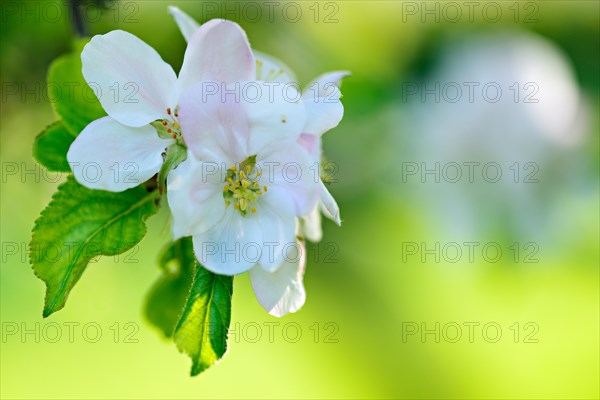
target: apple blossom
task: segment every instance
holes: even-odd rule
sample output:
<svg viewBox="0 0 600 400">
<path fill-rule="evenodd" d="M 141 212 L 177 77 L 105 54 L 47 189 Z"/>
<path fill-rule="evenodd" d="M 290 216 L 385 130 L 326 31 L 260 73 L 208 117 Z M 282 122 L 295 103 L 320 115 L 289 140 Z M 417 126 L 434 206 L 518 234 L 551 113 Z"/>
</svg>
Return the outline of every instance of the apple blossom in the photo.
<svg viewBox="0 0 600 400">
<path fill-rule="evenodd" d="M 306 123 L 298 140 L 301 145 L 309 152 L 313 161 L 313 166 L 319 166 L 321 162 L 321 137 L 324 133 L 338 125 L 343 116 L 344 109 L 340 100 L 341 96 L 340 86 L 342 78 L 349 75 L 349 71 L 334 71 L 320 76 L 309 84 L 302 94 L 302 100 L 306 109 Z M 319 178 L 320 199 L 317 205 L 307 214 L 301 217 L 298 226 L 300 235 L 312 241 L 320 241 L 322 237 L 320 216 L 321 212 L 339 225 L 341 222 L 339 208 L 333 197 Z M 256 80 L 263 81 L 278 82 L 284 84 L 297 82 L 293 71 L 279 60 L 271 56 L 253 49 L 252 51 L 256 62 Z M 170 6 L 169 11 L 174 18 L 184 38 L 189 41 L 193 34 L 200 26 L 194 19 L 177 7 Z M 319 173 L 319 167 L 315 171 Z"/>
<path fill-rule="evenodd" d="M 251 51 L 243 31 L 235 23 L 213 20 L 208 22 L 190 36 L 179 77 L 154 49 L 132 34 L 119 30 L 93 37 L 82 52 L 83 75 L 90 87 L 94 88 L 100 101 L 108 116 L 92 122 L 83 130 L 70 147 L 67 156 L 75 177 L 83 185 L 92 189 L 101 189 L 118 192 L 138 185 L 155 175 L 161 168 L 164 149 L 175 143 L 183 144 L 178 119 L 178 98 L 183 91 L 199 81 L 232 82 L 250 79 L 256 74 Z M 95 165 L 94 179 L 88 179 L 85 166 Z M 118 95 L 127 92 L 127 97 Z"/>
<path fill-rule="evenodd" d="M 182 224 L 201 230 L 194 237 L 194 247 L 197 255 L 207 268 L 219 273 L 234 274 L 248 269 L 253 288 L 260 304 L 273 315 L 280 316 L 296 311 L 303 305 L 306 296 L 302 281 L 305 267 L 305 250 L 302 241 L 292 241 L 291 225 L 293 221 L 286 214 L 287 224 L 281 219 L 288 233 L 280 237 L 276 252 L 283 251 L 284 247 L 295 244 L 299 254 L 295 259 L 272 257 L 268 260 L 262 259 L 255 265 L 247 259 L 241 262 L 227 264 L 213 255 L 223 256 L 226 249 L 210 248 L 216 254 L 206 254 L 207 246 L 230 243 L 242 244 L 240 250 L 250 245 L 252 240 L 260 240 L 260 231 L 269 233 L 273 227 L 264 222 L 257 231 L 253 227 L 254 223 L 238 216 L 235 212 L 225 211 L 226 216 L 220 223 L 230 224 L 217 228 L 220 224 L 213 221 L 224 212 L 216 188 L 224 182 L 214 181 L 213 196 L 198 184 L 197 177 L 195 183 L 188 182 L 204 168 L 192 158 L 172 173 L 169 184 L 169 202 L 174 209 L 181 210 L 187 205 L 192 204 L 195 196 L 199 202 L 209 200 L 214 209 L 206 208 L 200 212 L 174 213 L 174 236 L 183 235 L 190 230 L 180 229 Z M 303 171 L 318 174 L 321 154 L 321 135 L 338 124 L 344 114 L 340 100 L 339 82 L 346 72 L 334 72 L 320 77 L 300 97 L 305 113 L 304 123 L 291 132 L 281 132 L 275 125 L 270 133 L 271 140 L 286 140 L 295 135 L 295 143 L 285 143 L 287 156 L 298 157 L 298 147 L 302 148 L 310 161 L 310 166 Z M 321 239 L 320 210 L 339 224 L 339 210 L 335 201 L 323 184 L 319 176 L 313 177 L 317 200 L 312 202 L 312 207 L 296 210 L 295 221 L 295 231 L 302 237 L 317 241 Z M 256 67 L 255 80 L 297 87 L 296 79 L 290 68 L 272 56 L 253 50 Z M 200 26 L 195 20 L 178 8 L 170 6 L 169 10 L 178 25 L 183 36 L 188 41 Z M 272 104 L 265 104 L 265 110 L 278 109 Z M 283 205 L 286 200 L 280 199 L 273 209 Z M 185 172 L 187 168 L 196 169 L 196 172 Z M 256 195 L 256 201 L 263 201 L 260 195 Z M 246 104 L 242 108 L 256 109 Z M 234 129 L 226 131 L 230 136 Z M 251 121 L 250 132 L 254 134 Z M 190 130 L 184 137 L 192 135 Z M 240 143 L 237 139 L 230 143 Z M 212 228 L 206 227 L 214 223 Z"/>
<path fill-rule="evenodd" d="M 295 236 L 295 218 L 309 212 L 317 201 L 318 185 L 309 172 L 311 157 L 297 141 L 306 119 L 302 100 L 291 102 L 278 90 L 271 92 L 264 82 L 248 82 L 260 91 L 261 95 L 253 101 L 243 96 L 237 99 L 230 95 L 235 88 L 227 87 L 223 89 L 227 96 L 205 89 L 216 84 L 202 81 L 184 93 L 180 99 L 179 117 L 184 139 L 188 147 L 188 159 L 171 172 L 168 181 L 168 200 L 173 216 L 174 237 L 192 236 L 195 254 L 204 267 L 213 272 L 225 275 L 235 275 L 251 270 L 251 278 L 260 303 L 273 315 L 281 315 L 299 308 L 303 304 L 304 292 L 301 281 L 304 265 L 303 256 L 292 259 L 288 256 L 289 248 L 298 246 Z M 265 287 L 271 288 L 266 292 L 262 292 Z"/>
</svg>

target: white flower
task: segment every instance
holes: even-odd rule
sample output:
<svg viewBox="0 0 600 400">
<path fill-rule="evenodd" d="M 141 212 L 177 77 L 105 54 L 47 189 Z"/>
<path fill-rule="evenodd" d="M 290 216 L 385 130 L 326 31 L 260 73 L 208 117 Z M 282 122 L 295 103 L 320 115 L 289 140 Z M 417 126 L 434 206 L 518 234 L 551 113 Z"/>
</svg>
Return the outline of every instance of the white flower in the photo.
<svg viewBox="0 0 600 400">
<path fill-rule="evenodd" d="M 292 102 L 279 90 L 270 91 L 263 81 L 246 83 L 259 90 L 262 95 L 258 99 L 232 96 L 235 86 L 227 86 L 215 93 L 214 88 L 219 86 L 211 82 L 201 82 L 184 93 L 180 98 L 179 118 L 185 142 L 188 147 L 188 158 L 168 176 L 168 201 L 172 212 L 174 237 L 192 235 L 195 255 L 205 268 L 218 274 L 235 275 L 252 269 L 251 278 L 259 300 L 268 311 L 278 316 L 302 306 L 304 293 L 301 281 L 304 266 L 300 257 L 290 258 L 289 253 L 297 245 L 295 235 L 295 219 L 312 209 L 317 200 L 318 186 L 310 171 L 311 159 L 298 140 L 306 119 L 303 104 L 297 92 L 297 102 Z M 261 292 L 266 286 L 272 288 L 267 292 Z M 272 287 L 278 283 L 285 287 Z"/>
<path fill-rule="evenodd" d="M 320 77 L 312 87 L 313 92 L 306 91 L 301 98 L 305 111 L 304 123 L 299 125 L 300 118 L 292 118 L 297 125 L 293 131 L 280 132 L 277 126 L 269 127 L 271 140 L 288 140 L 288 144 L 279 143 L 280 149 L 286 148 L 287 160 L 308 156 L 311 164 L 310 168 L 313 182 L 317 182 L 315 195 L 321 199 L 305 201 L 304 205 L 313 205 L 304 209 L 296 207 L 296 229 L 302 236 L 315 241 L 320 240 L 320 209 L 339 224 L 339 208 L 319 178 L 315 180 L 314 173 L 321 156 L 321 135 L 338 124 L 343 115 L 343 108 L 340 102 L 339 82 L 346 72 L 335 72 Z M 298 310 L 304 304 L 306 296 L 303 284 L 303 276 L 305 268 L 305 247 L 301 241 L 290 242 L 293 236 L 289 213 L 284 213 L 285 219 L 280 219 L 281 226 L 285 228 L 278 241 L 278 250 L 296 249 L 296 258 L 287 253 L 283 261 L 277 266 L 280 256 L 275 260 L 259 260 L 257 266 L 247 262 L 226 266 L 228 275 L 251 267 L 249 273 L 253 288 L 260 304 L 271 314 L 279 317 Z M 189 200 L 195 197 L 200 203 L 209 199 L 212 206 L 220 210 L 216 214 L 205 208 L 202 216 L 191 210 L 175 217 L 174 226 L 175 236 L 183 235 L 187 228 L 207 229 L 222 212 L 222 197 L 212 195 L 196 180 L 194 189 L 189 181 L 195 174 L 187 172 L 187 168 L 202 171 L 202 164 L 192 158 L 175 170 L 170 177 L 168 198 L 172 208 L 180 210 L 194 202 Z M 224 228 L 219 232 L 223 237 L 221 243 L 239 243 L 246 246 L 252 240 L 260 239 L 260 233 L 267 235 L 263 239 L 273 237 L 274 227 L 264 223 L 262 230 L 255 230 L 251 214 L 248 222 L 230 211 L 222 222 L 229 222 L 227 234 Z M 256 64 L 256 80 L 286 84 L 296 81 L 291 69 L 275 58 L 255 50 L 253 54 Z M 169 11 L 175 19 L 185 39 L 189 41 L 199 27 L 196 21 L 176 7 L 169 7 Z M 286 199 L 269 191 L 272 200 L 263 199 L 274 208 L 285 206 Z M 198 247 L 212 239 L 204 233 L 194 237 L 195 249 L 198 255 Z M 207 255 L 199 255 L 209 270 L 211 261 L 224 268 L 220 260 L 209 260 Z M 249 109 L 249 117 L 258 109 L 247 104 L 241 107 Z M 277 118 L 276 106 L 268 104 L 272 116 Z M 236 121 L 242 120 L 241 113 L 230 113 L 232 122 L 237 115 Z M 259 120 L 250 117 L 251 134 L 256 134 L 251 126 Z M 297 145 L 305 150 L 304 156 L 299 155 Z M 292 191 L 300 195 L 305 189 Z M 215 189 L 221 181 L 213 182 Z M 180 231 L 181 224 L 189 224 Z M 241 143 L 236 139 L 229 143 Z M 259 136 L 268 133 L 259 131 Z M 290 141 L 295 136 L 294 144 Z M 257 208 L 257 214 L 262 211 Z"/>
<path fill-rule="evenodd" d="M 244 33 L 237 24 L 215 20 L 208 22 L 190 36 L 181 71 L 178 78 L 170 65 L 163 61 L 155 50 L 132 34 L 119 30 L 96 36 L 86 45 L 82 53 L 83 74 L 90 87 L 94 89 L 108 116 L 92 122 L 83 130 L 70 147 L 67 156 L 75 177 L 83 185 L 92 189 L 101 189 L 119 192 L 138 185 L 146 181 L 159 171 L 163 162 L 162 154 L 167 146 L 181 140 L 181 132 L 177 116 L 177 107 L 180 94 L 195 83 L 201 81 L 234 82 L 253 78 L 255 74 L 255 64 Z"/>
<path fill-rule="evenodd" d="M 320 76 L 309 84 L 302 94 L 302 100 L 306 109 L 306 123 L 302 130 L 299 142 L 309 153 L 313 161 L 313 170 L 318 172 L 321 161 L 321 137 L 324 133 L 338 125 L 343 116 L 344 109 L 340 100 L 341 96 L 340 87 L 342 78 L 349 75 L 349 71 L 334 71 Z M 321 212 L 340 226 L 341 222 L 339 208 L 333 197 L 319 178 L 320 199 L 317 205 L 307 214 L 300 219 L 298 226 L 300 235 L 312 241 L 320 241 L 322 237 L 321 222 Z M 292 70 L 277 58 L 252 49 L 256 63 L 256 80 L 276 82 L 284 84 L 297 82 Z M 189 41 L 194 33 L 200 26 L 194 19 L 176 7 L 170 6 L 169 10 L 179 27 L 184 38 Z"/>
</svg>

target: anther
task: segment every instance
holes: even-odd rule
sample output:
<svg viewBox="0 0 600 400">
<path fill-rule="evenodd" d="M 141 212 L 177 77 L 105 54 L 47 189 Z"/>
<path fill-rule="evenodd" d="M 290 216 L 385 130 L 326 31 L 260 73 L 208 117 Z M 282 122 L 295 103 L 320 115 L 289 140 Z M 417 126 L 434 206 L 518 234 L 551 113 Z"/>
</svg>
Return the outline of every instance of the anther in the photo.
<svg viewBox="0 0 600 400">
<path fill-rule="evenodd" d="M 259 183 L 255 181 L 256 176 L 260 176 L 260 171 L 254 168 L 254 163 L 256 156 L 252 156 L 242 162 L 241 164 L 233 165 L 227 170 L 227 175 L 224 180 L 223 193 L 224 198 L 227 208 L 230 203 L 233 203 L 235 209 L 239 211 L 244 217 L 249 212 L 255 213 L 257 209 L 253 203 L 257 201 L 259 196 L 263 194 Z"/>
</svg>

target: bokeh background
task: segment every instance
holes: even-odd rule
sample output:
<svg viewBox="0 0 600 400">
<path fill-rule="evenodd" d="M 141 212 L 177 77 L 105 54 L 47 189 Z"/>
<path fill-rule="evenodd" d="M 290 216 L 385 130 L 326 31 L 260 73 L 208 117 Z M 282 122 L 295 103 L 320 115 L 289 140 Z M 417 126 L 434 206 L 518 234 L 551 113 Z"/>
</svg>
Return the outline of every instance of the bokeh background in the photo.
<svg viewBox="0 0 600 400">
<path fill-rule="evenodd" d="M 34 136 L 55 120 L 50 102 L 43 95 L 47 67 L 53 59 L 71 49 L 74 33 L 65 2 L 3 1 L 1 21 L 1 161 L 1 318 L 2 324 L 0 394 L 2 398 L 586 398 L 599 398 L 599 161 L 598 120 L 600 55 L 598 1 L 474 2 L 472 10 L 462 2 L 314 1 L 260 3 L 262 17 L 242 2 L 163 1 L 114 1 L 101 13 L 95 5 L 87 6 L 87 28 L 92 35 L 119 28 L 132 32 L 154 47 L 177 71 L 186 45 L 166 9 L 173 3 L 201 21 L 220 16 L 238 21 L 247 32 L 253 47 L 285 60 L 304 85 L 321 72 L 338 69 L 353 71 L 343 84 L 345 120 L 323 140 L 327 157 L 338 166 L 330 189 L 341 207 L 343 227 L 324 221 L 324 242 L 311 246 L 305 282 L 309 298 L 301 311 L 278 320 L 266 314 L 254 298 L 247 275 L 235 278 L 230 350 L 221 363 L 196 378 L 189 378 L 190 361 L 143 319 L 144 296 L 159 274 L 157 252 L 169 239 L 166 210 L 148 220 L 149 233 L 136 250 L 116 258 L 105 257 L 90 265 L 63 310 L 46 320 L 41 317 L 45 285 L 33 275 L 26 258 L 32 225 L 63 177 L 44 172 L 30 156 Z M 466 162 L 497 163 L 503 176 L 495 183 L 495 170 L 476 169 L 471 183 L 465 166 L 457 183 L 454 167 Z M 482 87 L 491 81 L 504 90 L 495 104 L 493 90 L 482 95 Z M 468 100 L 466 82 L 477 82 L 472 103 Z M 421 177 L 421 168 L 434 169 L 439 162 L 439 183 L 434 172 Z M 477 243 L 471 259 L 465 242 Z M 456 101 L 456 85 L 464 89 Z"/>
</svg>

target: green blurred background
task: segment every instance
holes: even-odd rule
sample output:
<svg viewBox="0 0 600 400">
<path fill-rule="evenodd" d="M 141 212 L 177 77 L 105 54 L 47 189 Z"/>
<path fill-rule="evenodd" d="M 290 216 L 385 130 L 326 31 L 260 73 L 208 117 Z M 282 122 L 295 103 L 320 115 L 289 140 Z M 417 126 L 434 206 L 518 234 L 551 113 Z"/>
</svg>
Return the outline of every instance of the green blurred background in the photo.
<svg viewBox="0 0 600 400">
<path fill-rule="evenodd" d="M 42 171 L 30 156 L 34 136 L 55 120 L 50 102 L 40 96 L 49 62 L 71 48 L 73 34 L 64 2 L 52 3 L 63 11 L 59 16 L 43 2 L 2 1 L 1 58 L 2 89 L 1 136 L 2 181 L 1 200 L 2 266 L 0 270 L 2 327 L 0 393 L 2 398 L 599 398 L 599 257 L 598 120 L 600 59 L 598 1 L 496 2 L 503 15 L 494 23 L 479 1 L 471 21 L 462 2 L 463 17 L 456 22 L 443 3 L 378 1 L 296 2 L 285 17 L 284 2 L 278 2 L 271 21 L 265 3 L 261 19 L 240 3 L 206 2 L 120 1 L 98 15 L 97 7 L 88 7 L 88 28 L 93 35 L 117 29 L 129 30 L 154 47 L 177 71 L 186 45 L 166 10 L 169 4 L 177 5 L 200 21 L 219 15 L 238 21 L 247 32 L 253 48 L 278 56 L 294 69 L 303 85 L 322 72 L 339 68 L 353 71 L 343 84 L 345 116 L 339 127 L 324 136 L 326 156 L 340 167 L 330 188 L 340 205 L 343 222 L 341 229 L 325 220 L 323 243 L 311 246 L 305 281 L 308 298 L 303 310 L 279 320 L 268 315 L 255 300 L 247 275 L 235 278 L 230 349 L 222 362 L 196 378 L 189 378 L 190 361 L 143 319 L 145 294 L 158 276 L 157 251 L 169 238 L 166 210 L 148 220 L 149 234 L 134 251 L 116 258 L 105 257 L 90 265 L 63 310 L 44 321 L 41 316 L 45 285 L 33 275 L 25 253 L 33 223 L 63 177 Z M 517 152 L 540 167 L 538 184 L 477 182 L 452 185 L 401 179 L 404 163 L 431 160 L 430 154 L 449 154 L 419 123 L 442 120 L 443 104 L 404 101 L 404 84 L 442 75 L 457 47 L 479 37 L 500 37 L 506 32 L 527 37 L 530 31 L 551 45 L 557 58 L 570 69 L 582 108 L 579 139 L 568 145 L 549 141 L 533 127 L 523 128 L 534 139 L 517 142 L 509 135 L 491 145 L 461 146 L 461 160 L 498 161 L 495 151 Z M 408 242 L 428 247 L 464 242 L 497 243 L 505 251 L 498 262 L 489 262 L 476 251 L 473 263 L 464 256 L 458 262 L 406 253 Z M 528 242 L 537 246 L 534 263 L 523 262 Z M 501 122 L 511 119 L 516 112 L 498 110 Z M 508 247 L 516 242 L 523 253 L 516 259 Z M 424 14 L 421 7 L 438 8 L 438 17 Z M 292 24 L 296 6 L 302 10 L 302 17 Z M 545 64 L 531 52 L 529 61 Z M 454 341 L 458 325 L 463 336 Z M 421 337 L 423 327 L 433 332 Z"/>
</svg>

